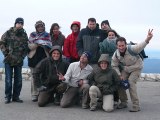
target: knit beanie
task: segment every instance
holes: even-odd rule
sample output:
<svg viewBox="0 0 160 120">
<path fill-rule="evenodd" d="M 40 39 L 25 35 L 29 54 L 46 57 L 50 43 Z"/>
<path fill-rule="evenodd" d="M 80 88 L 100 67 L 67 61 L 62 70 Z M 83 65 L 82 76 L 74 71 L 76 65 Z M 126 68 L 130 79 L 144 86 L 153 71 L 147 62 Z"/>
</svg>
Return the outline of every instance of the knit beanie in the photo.
<svg viewBox="0 0 160 120">
<path fill-rule="evenodd" d="M 23 26 L 24 22 L 24 19 L 20 17 L 18 17 L 15 21 L 15 25 L 18 23 L 22 23 Z"/>
<path fill-rule="evenodd" d="M 101 22 L 101 26 L 105 23 L 106 24 L 110 27 L 109 21 L 107 20 L 105 20 Z"/>
<path fill-rule="evenodd" d="M 89 62 L 92 56 L 90 52 L 88 51 L 84 51 L 82 55 L 84 54 L 87 58 Z"/>
</svg>

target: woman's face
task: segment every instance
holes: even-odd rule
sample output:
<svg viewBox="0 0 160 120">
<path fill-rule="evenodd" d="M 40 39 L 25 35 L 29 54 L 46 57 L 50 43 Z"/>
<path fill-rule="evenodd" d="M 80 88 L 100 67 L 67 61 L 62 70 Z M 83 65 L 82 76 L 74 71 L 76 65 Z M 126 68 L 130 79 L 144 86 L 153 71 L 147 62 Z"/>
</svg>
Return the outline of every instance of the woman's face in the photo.
<svg viewBox="0 0 160 120">
<path fill-rule="evenodd" d="M 100 63 L 100 67 L 103 71 L 104 70 L 108 68 L 108 65 L 107 61 L 101 61 Z"/>
<path fill-rule="evenodd" d="M 109 32 L 108 35 L 108 39 L 115 39 L 115 37 L 116 37 L 114 32 Z"/>
<path fill-rule="evenodd" d="M 59 34 L 59 27 L 58 26 L 54 26 L 53 30 L 53 34 Z"/>
</svg>

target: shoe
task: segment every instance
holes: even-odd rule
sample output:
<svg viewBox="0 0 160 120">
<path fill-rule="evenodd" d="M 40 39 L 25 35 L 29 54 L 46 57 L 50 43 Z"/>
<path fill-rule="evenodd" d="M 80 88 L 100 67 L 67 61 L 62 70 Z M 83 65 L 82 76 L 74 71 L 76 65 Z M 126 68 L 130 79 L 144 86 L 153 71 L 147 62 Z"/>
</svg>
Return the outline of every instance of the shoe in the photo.
<svg viewBox="0 0 160 120">
<path fill-rule="evenodd" d="M 133 107 L 133 108 L 128 111 L 130 112 L 136 112 L 140 111 L 140 107 Z"/>
<path fill-rule="evenodd" d="M 23 100 L 22 100 L 18 98 L 19 99 L 12 99 L 13 102 L 23 103 Z"/>
<path fill-rule="evenodd" d="M 82 108 L 85 109 L 89 108 L 89 106 L 87 105 L 82 105 Z"/>
<path fill-rule="evenodd" d="M 96 107 L 92 107 L 91 106 L 90 111 L 95 111 L 96 109 Z"/>
<path fill-rule="evenodd" d="M 128 107 L 126 103 L 124 102 L 120 103 L 117 107 L 117 109 L 121 109 L 126 108 Z"/>
<path fill-rule="evenodd" d="M 9 104 L 11 102 L 10 99 L 5 99 L 5 104 Z"/>
<path fill-rule="evenodd" d="M 32 100 L 33 102 L 37 102 L 38 101 L 38 97 L 36 96 L 32 96 Z"/>
</svg>

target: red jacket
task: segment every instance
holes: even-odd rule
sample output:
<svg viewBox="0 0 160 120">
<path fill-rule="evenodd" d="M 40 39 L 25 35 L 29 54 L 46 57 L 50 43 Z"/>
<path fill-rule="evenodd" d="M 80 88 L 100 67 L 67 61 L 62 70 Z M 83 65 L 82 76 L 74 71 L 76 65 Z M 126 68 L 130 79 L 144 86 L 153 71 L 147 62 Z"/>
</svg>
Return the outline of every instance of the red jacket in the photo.
<svg viewBox="0 0 160 120">
<path fill-rule="evenodd" d="M 77 51 L 76 44 L 78 36 L 80 30 L 76 33 L 72 32 L 72 33 L 68 35 L 64 42 L 63 51 L 64 56 L 66 56 L 68 58 L 79 60 L 79 56 Z M 75 24 L 79 26 L 79 30 L 80 28 L 80 22 L 76 21 L 74 21 L 71 25 L 72 28 L 72 24 L 73 25 Z"/>
</svg>

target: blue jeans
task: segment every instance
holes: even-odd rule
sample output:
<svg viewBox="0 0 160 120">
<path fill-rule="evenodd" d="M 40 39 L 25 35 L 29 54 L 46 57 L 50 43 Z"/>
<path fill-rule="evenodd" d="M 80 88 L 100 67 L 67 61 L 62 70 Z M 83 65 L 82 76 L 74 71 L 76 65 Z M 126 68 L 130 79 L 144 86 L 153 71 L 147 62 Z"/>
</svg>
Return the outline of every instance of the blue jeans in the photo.
<svg viewBox="0 0 160 120">
<path fill-rule="evenodd" d="M 5 63 L 5 96 L 6 94 L 5 98 L 10 100 L 11 98 L 14 99 L 19 99 L 20 94 L 22 86 L 22 72 L 21 74 L 22 70 L 22 66 L 11 66 L 7 63 Z M 14 81 L 13 86 L 13 95 L 12 92 L 12 76 L 13 78 L 14 77 Z M 14 74 L 14 76 L 13 75 L 13 72 Z M 14 70 L 14 72 L 12 71 Z"/>
</svg>

